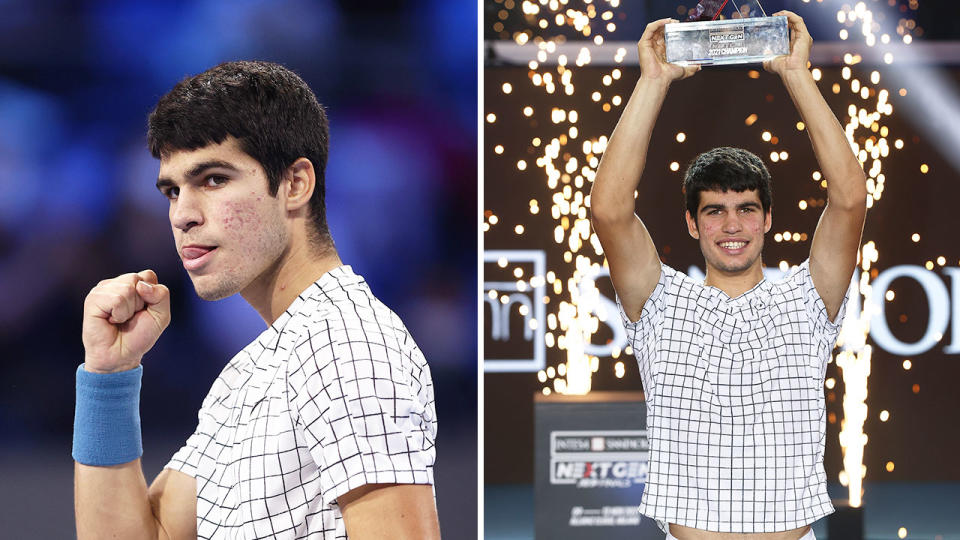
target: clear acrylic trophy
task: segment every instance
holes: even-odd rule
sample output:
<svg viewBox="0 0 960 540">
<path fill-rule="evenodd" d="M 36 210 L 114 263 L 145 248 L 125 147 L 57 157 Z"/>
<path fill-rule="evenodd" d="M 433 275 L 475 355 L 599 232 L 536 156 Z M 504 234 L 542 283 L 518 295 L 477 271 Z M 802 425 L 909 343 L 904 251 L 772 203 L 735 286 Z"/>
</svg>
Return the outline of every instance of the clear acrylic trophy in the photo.
<svg viewBox="0 0 960 540">
<path fill-rule="evenodd" d="M 718 65 L 762 62 L 780 55 L 789 55 L 789 30 L 786 16 L 767 17 L 758 0 L 743 0 L 739 4 L 734 0 L 700 0 L 696 7 L 688 12 L 688 22 L 672 23 L 665 25 L 666 61 L 680 65 Z M 724 15 L 723 10 L 730 3 L 729 14 Z"/>
</svg>

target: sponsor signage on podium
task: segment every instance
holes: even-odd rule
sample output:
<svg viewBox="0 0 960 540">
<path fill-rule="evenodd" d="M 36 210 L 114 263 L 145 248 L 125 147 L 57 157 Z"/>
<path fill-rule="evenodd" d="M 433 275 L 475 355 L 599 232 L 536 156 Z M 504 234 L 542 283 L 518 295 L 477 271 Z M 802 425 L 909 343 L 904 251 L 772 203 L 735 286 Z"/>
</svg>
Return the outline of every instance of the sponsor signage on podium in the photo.
<svg viewBox="0 0 960 540">
<path fill-rule="evenodd" d="M 648 473 L 649 453 L 643 397 L 641 392 L 595 392 L 586 396 L 538 395 L 535 400 L 535 529 L 537 538 L 630 540 L 662 539 L 664 534 L 653 521 L 639 513 L 638 508 Z"/>
</svg>

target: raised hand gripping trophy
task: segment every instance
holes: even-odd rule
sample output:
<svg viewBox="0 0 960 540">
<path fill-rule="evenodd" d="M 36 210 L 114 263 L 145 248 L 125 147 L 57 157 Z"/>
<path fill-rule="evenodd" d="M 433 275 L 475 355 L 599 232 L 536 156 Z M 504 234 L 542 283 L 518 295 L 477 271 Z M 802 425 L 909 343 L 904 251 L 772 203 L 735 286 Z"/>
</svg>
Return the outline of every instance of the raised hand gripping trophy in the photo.
<svg viewBox="0 0 960 540">
<path fill-rule="evenodd" d="M 679 65 L 717 65 L 762 62 L 780 55 L 790 55 L 790 43 L 787 16 L 767 16 L 757 0 L 743 0 L 740 5 L 734 0 L 700 0 L 696 7 L 688 11 L 688 22 L 666 24 L 664 30 L 667 61 Z M 731 14 L 729 19 L 721 18 L 723 9 L 731 3 Z"/>
</svg>

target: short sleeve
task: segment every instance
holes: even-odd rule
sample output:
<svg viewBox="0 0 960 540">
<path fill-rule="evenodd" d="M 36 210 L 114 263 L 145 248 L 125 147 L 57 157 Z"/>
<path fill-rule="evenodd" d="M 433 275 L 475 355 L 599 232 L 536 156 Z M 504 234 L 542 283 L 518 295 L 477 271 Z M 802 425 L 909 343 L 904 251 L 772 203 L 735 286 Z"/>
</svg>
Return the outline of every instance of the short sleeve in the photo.
<svg viewBox="0 0 960 540">
<path fill-rule="evenodd" d="M 209 455 L 211 446 L 214 442 L 214 434 L 216 430 L 216 424 L 208 410 L 209 395 L 198 415 L 198 423 L 196 429 L 188 438 L 184 445 L 170 459 L 165 468 L 174 469 L 196 478 L 201 468 L 201 461 L 205 455 Z"/>
<path fill-rule="evenodd" d="M 661 264 L 661 272 L 657 285 L 643 306 L 640 318 L 636 321 L 631 321 L 623 308 L 620 298 L 617 295 L 617 304 L 627 335 L 627 340 L 637 361 L 648 408 L 653 407 L 657 399 L 658 391 L 654 373 L 658 355 L 659 339 L 662 333 L 669 296 L 668 291 L 672 286 L 679 273 L 668 266 Z"/>
<path fill-rule="evenodd" d="M 801 292 L 804 305 L 808 318 L 812 325 L 814 335 L 820 342 L 822 346 L 832 350 L 840 331 L 844 317 L 848 294 L 844 297 L 834 322 L 830 320 L 825 304 L 813 283 L 809 268 L 809 258 L 795 269 L 791 277 L 791 281 Z"/>
<path fill-rule="evenodd" d="M 209 440 L 209 436 L 199 431 L 198 428 L 187 440 L 183 447 L 174 454 L 165 466 L 167 468 L 179 471 L 192 477 L 196 477 L 199 463 L 199 448 L 204 447 Z"/>
<path fill-rule="evenodd" d="M 616 301 L 622 321 L 628 333 L 628 338 L 632 343 L 635 335 L 639 333 L 644 335 L 652 333 L 656 322 L 665 309 L 665 291 L 672 282 L 677 273 L 674 269 L 661 263 L 661 271 L 657 285 L 645 303 L 638 321 L 631 321 L 623 307 L 619 295 L 616 296 Z"/>
<path fill-rule="evenodd" d="M 436 426 L 432 385 L 428 367 L 419 350 L 395 348 L 378 339 L 367 341 L 358 339 L 327 345 L 318 352 L 304 345 L 297 348 L 300 365 L 289 374 L 291 402 L 298 424 L 303 427 L 311 455 L 318 465 L 323 496 L 329 503 L 350 490 L 372 483 L 433 484 Z"/>
</svg>

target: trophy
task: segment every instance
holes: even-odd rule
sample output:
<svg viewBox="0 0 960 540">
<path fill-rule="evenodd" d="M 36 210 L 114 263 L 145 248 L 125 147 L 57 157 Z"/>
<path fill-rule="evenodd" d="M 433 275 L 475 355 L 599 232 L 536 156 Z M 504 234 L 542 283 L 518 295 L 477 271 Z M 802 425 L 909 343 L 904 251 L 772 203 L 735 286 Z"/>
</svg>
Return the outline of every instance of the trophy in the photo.
<svg viewBox="0 0 960 540">
<path fill-rule="evenodd" d="M 718 65 L 762 62 L 780 55 L 789 55 L 789 27 L 785 16 L 767 17 L 758 0 L 743 0 L 739 6 L 735 0 L 700 0 L 696 7 L 688 11 L 688 22 L 665 24 L 666 61 L 680 65 Z M 732 8 L 729 16 L 724 16 L 723 10 L 730 3 Z"/>
</svg>

